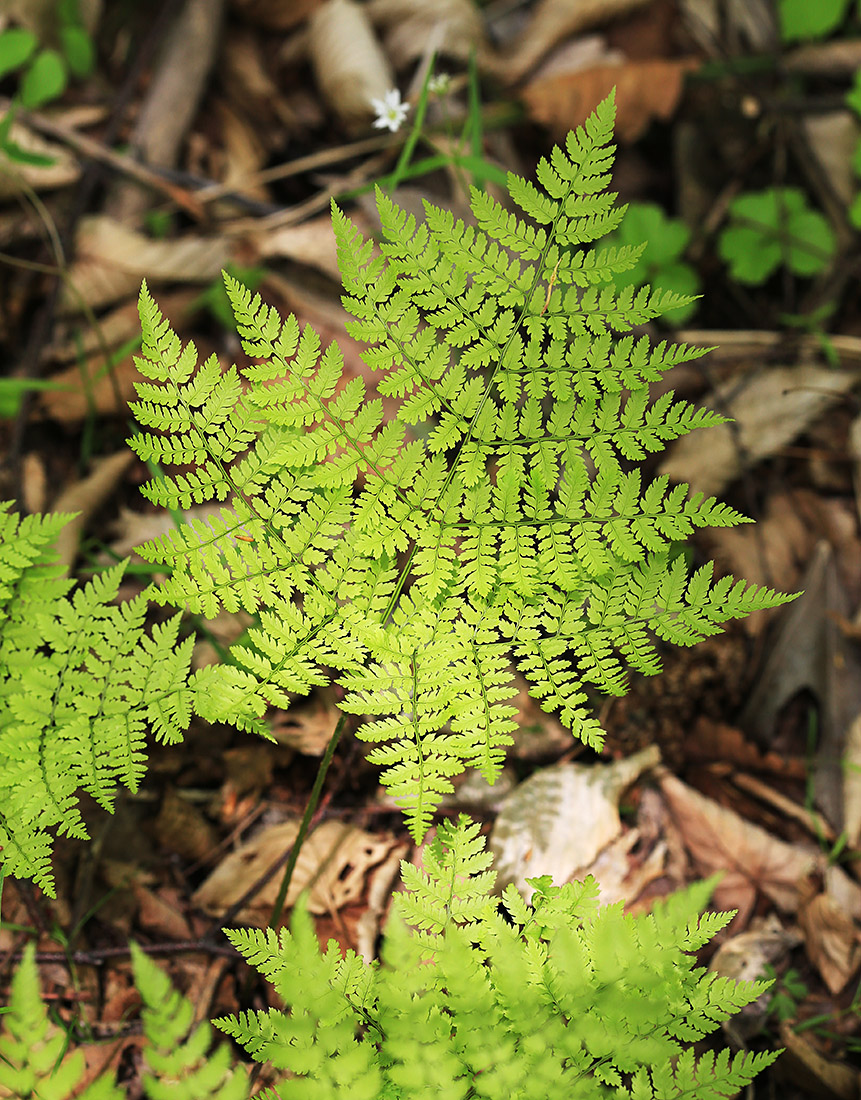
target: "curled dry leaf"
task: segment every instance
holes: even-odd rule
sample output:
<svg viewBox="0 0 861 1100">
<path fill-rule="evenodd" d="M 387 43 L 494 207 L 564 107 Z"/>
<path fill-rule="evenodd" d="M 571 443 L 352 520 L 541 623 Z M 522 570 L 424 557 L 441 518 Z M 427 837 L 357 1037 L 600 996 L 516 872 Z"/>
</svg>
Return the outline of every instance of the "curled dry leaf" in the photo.
<svg viewBox="0 0 861 1100">
<path fill-rule="evenodd" d="M 794 1092 L 831 1100 L 856 1100 L 861 1092 L 861 1074 L 855 1067 L 829 1060 L 813 1047 L 810 1037 L 811 1033 L 797 1034 L 789 1020 L 780 1025 L 780 1043 L 785 1049 L 776 1066 L 777 1076 L 792 1085 Z"/>
<path fill-rule="evenodd" d="M 497 873 L 496 888 L 500 890 L 512 882 L 529 900 L 532 890 L 525 879 L 550 873 L 557 884 L 564 883 L 589 866 L 603 849 L 622 832 L 618 806 L 620 796 L 642 773 L 658 764 L 660 756 L 657 746 L 651 746 L 628 758 L 606 765 L 568 764 L 540 770 L 518 786 L 506 799 L 493 827 L 489 843 Z"/>
<path fill-rule="evenodd" d="M 578 4 L 568 0 L 541 0 L 523 34 L 519 36 L 515 47 L 491 66 L 499 78 L 510 83 L 518 81 L 551 49 L 576 32 L 602 25 L 624 14 L 647 4 L 651 0 L 579 0 Z"/>
<path fill-rule="evenodd" d="M 81 219 L 76 240 L 76 259 L 68 273 L 73 289 L 63 284 L 60 307 L 63 313 L 79 311 L 81 298 L 92 308 L 98 308 L 137 294 L 143 277 L 151 284 L 160 282 L 207 283 L 219 278 L 231 257 L 226 240 L 219 237 L 188 236 L 169 240 L 152 240 L 104 214 Z"/>
<path fill-rule="evenodd" d="M 73 183 L 80 175 L 80 165 L 71 152 L 64 146 L 50 142 L 19 122 L 13 122 L 9 134 L 9 140 L 28 153 L 50 159 L 53 163 L 43 166 L 14 163 L 3 156 L 3 169 L 0 173 L 0 199 L 5 199 L 31 190 L 40 191 L 56 189 Z"/>
<path fill-rule="evenodd" d="M 679 440 L 660 465 L 660 473 L 669 475 L 672 480 L 689 482 L 693 490 L 709 495 L 718 494 L 737 476 L 791 441 L 851 389 L 861 377 L 859 370 L 837 370 L 821 368 L 808 363 L 792 367 L 774 367 L 743 379 L 730 379 L 701 402 L 735 421 L 711 428 L 706 436 L 694 433 Z"/>
<path fill-rule="evenodd" d="M 852 919 L 835 898 L 826 893 L 820 893 L 803 902 L 798 913 L 798 920 L 804 935 L 806 952 L 832 994 L 839 993 L 856 973 L 861 965 L 861 948 L 858 931 Z"/>
<path fill-rule="evenodd" d="M 802 899 L 801 892 L 808 877 L 823 864 L 823 857 L 817 850 L 784 842 L 727 808 L 689 787 L 667 771 L 660 776 L 661 789 L 686 846 L 703 878 L 722 871 L 724 876 L 714 891 L 715 905 L 721 909 L 738 909 L 738 925 L 745 925 L 753 909 L 758 891 L 762 891 L 784 912 L 796 912 Z"/>
<path fill-rule="evenodd" d="M 709 963 L 709 969 L 724 977 L 744 981 L 753 981 L 767 978 L 769 967 L 783 959 L 790 950 L 801 942 L 802 937 L 795 928 L 784 928 L 776 914 L 772 913 L 768 917 L 754 920 L 749 929 L 724 941 Z M 735 1040 L 745 1040 L 760 1032 L 767 1017 L 771 991 L 766 991 L 755 1001 L 745 1007 L 724 1026 Z"/>
<path fill-rule="evenodd" d="M 308 906 L 311 913 L 320 914 L 346 905 L 360 898 L 368 870 L 384 859 L 393 846 L 392 837 L 377 836 L 342 822 L 331 820 L 323 823 L 306 838 L 299 855 L 286 900 L 287 907 L 292 907 L 303 890 L 310 888 Z M 285 853 L 294 842 L 299 830 L 299 819 L 266 826 L 224 859 L 193 895 L 192 901 L 213 916 L 221 916 L 253 886 Z M 266 925 L 280 887 L 281 871 L 274 874 L 237 915 L 239 920 L 262 927 Z"/>
<path fill-rule="evenodd" d="M 473 0 L 370 0 L 367 6 L 371 20 L 383 29 L 385 50 L 395 68 L 400 69 L 425 53 L 431 39 L 435 42 L 437 54 L 466 60 L 473 49 L 483 53 L 486 48 L 484 26 L 480 11 Z"/>
<path fill-rule="evenodd" d="M 80 536 L 91 516 L 97 511 L 113 492 L 126 471 L 131 465 L 135 457 L 127 449 L 110 456 L 106 456 L 93 463 L 93 469 L 89 476 L 65 488 L 51 504 L 52 511 L 77 513 L 58 535 L 55 544 L 59 561 L 69 570 L 77 555 Z"/>
<path fill-rule="evenodd" d="M 341 278 L 337 261 L 337 253 L 331 219 L 328 214 L 296 225 L 284 226 L 261 233 L 251 233 L 246 239 L 255 251 L 258 258 L 275 257 L 286 257 L 315 267 L 339 282 Z"/>
<path fill-rule="evenodd" d="M 590 865 L 577 873 L 578 879 L 591 874 L 599 884 L 601 904 L 608 905 L 621 901 L 627 904 L 635 901 L 645 888 L 664 874 L 668 847 L 660 840 L 643 860 L 637 861 L 632 859 L 632 850 L 641 840 L 641 834 L 636 828 L 618 836 L 607 845 Z"/>
<path fill-rule="evenodd" d="M 372 28 L 365 7 L 350 0 L 329 0 L 314 11 L 309 21 L 309 52 L 317 83 L 323 98 L 348 128 L 360 128 L 366 126 L 374 115 L 371 99 L 382 99 L 395 85 L 394 74 Z"/>
<path fill-rule="evenodd" d="M 582 124 L 598 105 L 615 87 L 616 109 L 616 136 L 623 141 L 633 141 L 640 137 L 654 118 L 666 120 L 675 112 L 681 95 L 685 73 L 696 69 L 699 63 L 691 58 L 665 60 L 627 61 L 623 64 L 605 64 L 577 71 L 537 78 L 526 85 L 520 93 L 531 117 L 549 128 L 554 140 L 563 142 L 570 130 Z"/>
</svg>

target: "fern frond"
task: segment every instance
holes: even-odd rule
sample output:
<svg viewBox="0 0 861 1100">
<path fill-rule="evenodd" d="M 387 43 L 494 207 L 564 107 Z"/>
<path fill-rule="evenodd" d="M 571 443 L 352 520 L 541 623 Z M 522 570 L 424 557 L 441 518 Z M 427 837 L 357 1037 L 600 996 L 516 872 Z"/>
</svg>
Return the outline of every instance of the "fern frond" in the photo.
<svg viewBox="0 0 861 1100">
<path fill-rule="evenodd" d="M 39 524 L 20 523 L 25 533 L 19 575 L 5 605 L 0 652 L 0 849 L 7 872 L 31 879 L 53 896 L 49 829 L 81 839 L 88 836 L 78 808 L 79 790 L 89 794 L 104 807 L 111 810 L 118 782 L 135 791 L 145 770 L 145 735 L 150 728 L 160 741 L 178 741 L 190 721 L 191 697 L 187 679 L 193 638 L 177 644 L 179 616 L 145 634 L 146 601 L 141 596 L 122 604 L 114 604 L 125 563 L 107 570 L 66 598 L 70 582 L 60 579 L 48 553 L 37 549 L 25 561 L 29 547 L 38 546 L 34 531 L 46 536 L 68 517 Z"/>
</svg>

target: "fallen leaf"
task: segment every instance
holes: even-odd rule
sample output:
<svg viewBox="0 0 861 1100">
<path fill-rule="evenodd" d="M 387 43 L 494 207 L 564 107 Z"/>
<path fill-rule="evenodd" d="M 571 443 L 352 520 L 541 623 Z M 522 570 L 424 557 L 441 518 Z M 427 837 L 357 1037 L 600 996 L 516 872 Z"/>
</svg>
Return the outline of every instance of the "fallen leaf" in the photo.
<svg viewBox="0 0 861 1100">
<path fill-rule="evenodd" d="M 627 905 L 636 901 L 645 888 L 664 874 L 668 847 L 660 840 L 643 860 L 632 858 L 632 850 L 642 839 L 638 829 L 632 829 L 615 838 L 602 850 L 591 864 L 577 872 L 577 877 L 593 876 L 599 885 L 601 905 L 609 905 L 621 901 Z"/>
<path fill-rule="evenodd" d="M 780 1025 L 780 1043 L 786 1049 L 774 1068 L 778 1078 L 791 1085 L 792 1091 L 797 1094 L 820 1097 L 824 1100 L 856 1100 L 861 1092 L 861 1074 L 855 1067 L 829 1060 L 814 1048 L 808 1036 L 796 1034 L 791 1023 L 787 1021 Z"/>
<path fill-rule="evenodd" d="M 284 226 L 258 234 L 249 234 L 245 240 L 254 249 L 257 258 L 284 257 L 316 267 L 340 283 L 341 278 L 337 261 L 337 253 L 330 215 L 325 215 L 296 225 Z"/>
<path fill-rule="evenodd" d="M 489 847 L 493 854 L 497 890 L 512 882 L 529 900 L 533 891 L 525 879 L 550 873 L 555 884 L 567 882 L 593 862 L 598 855 L 621 831 L 618 805 L 620 794 L 644 772 L 659 763 L 660 755 L 656 746 L 651 746 L 628 758 L 606 765 L 567 764 L 539 770 L 518 786 L 505 800 L 491 832 Z"/>
<path fill-rule="evenodd" d="M 73 512 L 78 514 L 60 531 L 55 543 L 58 558 L 68 572 L 77 556 L 81 534 L 92 516 L 110 496 L 136 457 L 127 449 L 93 462 L 93 469 L 89 476 L 66 487 L 51 503 L 51 510 L 57 512 Z"/>
<path fill-rule="evenodd" d="M 838 994 L 856 973 L 861 965 L 861 947 L 857 930 L 850 916 L 844 911 L 836 900 L 825 893 L 819 893 L 799 908 L 798 919 L 805 938 L 805 948 L 810 961 L 815 965 L 831 994 Z"/>
<path fill-rule="evenodd" d="M 215 849 L 218 839 L 215 829 L 196 805 L 180 795 L 174 788 L 168 787 L 163 797 L 158 815 L 154 824 L 154 829 L 159 845 L 164 849 L 192 861 L 202 860 Z"/>
<path fill-rule="evenodd" d="M 852 388 L 861 376 L 860 371 L 825 369 L 807 363 L 789 367 L 772 367 L 742 379 L 731 379 L 702 400 L 702 404 L 732 418 L 733 422 L 711 427 L 706 437 L 695 432 L 677 441 L 669 454 L 660 464 L 659 471 L 675 481 L 687 481 L 694 490 L 709 495 L 718 494 L 739 475 L 790 442 Z"/>
<path fill-rule="evenodd" d="M 271 30 L 288 30 L 297 26 L 323 4 L 324 0 L 290 0 L 289 4 L 281 0 L 233 0 L 232 6 L 239 15 L 250 22 Z"/>
<path fill-rule="evenodd" d="M 668 120 L 675 111 L 681 95 L 685 73 L 697 69 L 700 62 L 686 58 L 681 59 L 642 61 L 627 61 L 622 64 L 606 64 L 573 72 L 537 79 L 527 84 L 520 93 L 531 117 L 549 128 L 554 140 L 563 142 L 570 130 L 583 123 L 615 86 L 616 115 L 615 136 L 622 141 L 633 142 L 644 133 L 653 119 Z"/>
<path fill-rule="evenodd" d="M 138 906 L 136 917 L 138 926 L 158 939 L 165 939 L 172 942 L 189 940 L 193 938 L 191 928 L 180 908 L 180 900 L 177 891 L 162 887 L 167 896 L 161 894 L 135 882 L 133 889 Z"/>
<path fill-rule="evenodd" d="M 370 0 L 366 7 L 373 23 L 383 28 L 383 38 L 386 54 L 398 71 L 426 53 L 429 41 L 433 40 L 437 55 L 453 57 L 466 61 L 473 50 L 483 53 L 487 47 L 482 14 L 472 0 Z"/>
<path fill-rule="evenodd" d="M 329 819 L 308 835 L 301 849 L 286 898 L 286 908 L 292 907 L 303 890 L 310 889 L 308 906 L 311 913 L 320 914 L 346 905 L 360 898 L 368 870 L 383 860 L 394 844 L 391 837 L 374 835 L 342 822 Z M 192 902 L 214 916 L 222 916 L 262 876 L 286 853 L 298 834 L 300 820 L 296 819 L 263 828 L 224 859 L 193 895 Z M 280 888 L 281 874 L 280 868 L 258 891 L 237 915 L 239 921 L 262 927 L 266 925 Z"/>
<path fill-rule="evenodd" d="M 745 925 L 753 910 L 758 892 L 762 891 L 784 912 L 795 912 L 802 900 L 800 891 L 806 879 L 825 862 L 821 853 L 814 849 L 786 843 L 691 788 L 666 771 L 660 778 L 660 787 L 686 846 L 703 878 L 722 871 L 724 876 L 713 893 L 717 908 L 738 910 L 736 927 Z"/>
</svg>

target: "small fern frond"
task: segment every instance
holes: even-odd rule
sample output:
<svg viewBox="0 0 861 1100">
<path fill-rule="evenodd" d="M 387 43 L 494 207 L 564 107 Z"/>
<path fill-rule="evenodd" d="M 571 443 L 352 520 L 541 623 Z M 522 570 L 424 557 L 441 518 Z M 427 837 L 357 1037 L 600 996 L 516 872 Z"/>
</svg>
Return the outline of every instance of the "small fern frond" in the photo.
<svg viewBox="0 0 861 1100">
<path fill-rule="evenodd" d="M 212 1029 L 207 1022 L 192 1028 L 195 1007 L 174 989 L 166 975 L 136 944 L 131 943 L 131 951 L 135 982 L 143 1000 L 142 1019 L 146 1039 L 145 1058 L 147 1069 L 143 1076 L 143 1085 L 149 1100 L 245 1100 L 249 1095 L 248 1077 L 242 1069 L 230 1069 L 231 1053 L 227 1045 L 221 1044 L 211 1053 Z"/>
<path fill-rule="evenodd" d="M 113 1074 L 104 1074 L 82 1092 L 77 1091 L 86 1069 L 83 1053 L 79 1050 L 66 1057 L 67 1036 L 57 1026 L 50 1022 L 41 995 L 35 957 L 35 945 L 29 943 L 12 979 L 10 1004 L 7 1011 L 0 1015 L 0 1098 L 7 1100 L 91 1100 L 120 1100 L 124 1093 L 114 1084 Z"/>
</svg>

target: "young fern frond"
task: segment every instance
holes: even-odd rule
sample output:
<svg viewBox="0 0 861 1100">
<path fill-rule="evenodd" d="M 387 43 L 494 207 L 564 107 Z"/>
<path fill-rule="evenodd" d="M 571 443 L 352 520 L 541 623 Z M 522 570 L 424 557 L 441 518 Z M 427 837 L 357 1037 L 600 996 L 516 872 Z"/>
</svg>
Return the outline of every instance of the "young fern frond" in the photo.
<svg viewBox="0 0 861 1100">
<path fill-rule="evenodd" d="M 372 719 L 359 729 L 418 839 L 456 773 L 471 764 L 493 781 L 514 728 L 512 661 L 526 677 L 533 695 L 587 743 L 599 746 L 603 735 L 588 706 L 587 688 L 621 695 L 629 668 L 652 675 L 661 668 L 654 637 L 687 646 L 713 633 L 727 620 L 790 598 L 697 571 L 690 579 L 671 545 L 699 528 L 746 522 L 734 509 L 660 478 L 644 487 L 635 465 L 691 430 L 723 422 L 723 417 L 665 394 L 650 402 L 648 387 L 669 369 L 704 352 L 631 334 L 631 329 L 690 299 L 648 288 L 617 291 L 612 278 L 637 260 L 634 250 L 584 248 L 615 228 L 624 212 L 608 190 L 614 108 L 612 97 L 537 169 L 538 185 L 510 176 L 509 191 L 527 221 L 476 190 L 471 197 L 475 226 L 427 204 L 422 225 L 378 191 L 382 236 L 377 253 L 334 204 L 332 215 L 351 335 L 367 344 L 364 360 L 379 375 L 378 392 L 399 402 L 398 416 L 388 420 L 361 378 L 344 378 L 342 354 L 225 277 L 243 348 L 256 363 L 221 375 L 211 358 L 196 371 L 194 347 L 181 348 L 144 287 L 140 300 L 144 337 L 138 417 L 148 432 L 129 441 L 142 458 L 193 468 L 148 484 L 149 499 L 177 507 L 213 500 L 225 502 L 217 513 L 146 544 L 140 552 L 173 571 L 154 598 L 213 615 L 221 607 L 258 613 L 260 624 L 226 666 L 208 669 L 193 681 L 200 714 L 256 728 L 266 706 L 334 676 L 347 691 L 343 709 Z"/>
<path fill-rule="evenodd" d="M 68 596 L 73 582 L 62 577 L 51 542 L 70 516 L 16 517 L 4 513 L 0 559 L 0 855 L 6 873 L 28 877 L 53 897 L 54 888 L 51 867 L 51 829 L 79 839 L 88 836 L 78 808 L 78 792 L 86 792 L 105 808 L 112 809 L 118 783 L 136 791 L 145 770 L 147 729 L 163 742 L 178 741 L 189 724 L 192 697 L 186 682 L 193 638 L 178 644 L 179 615 L 145 633 L 146 600 L 140 596 L 123 604 L 114 604 L 125 562 L 105 571 Z"/>
<path fill-rule="evenodd" d="M 489 1100 L 559 1100 L 572 1095 L 597 1100 L 609 1093 L 632 1100 L 669 1096 L 708 1100 L 736 1091 L 777 1057 L 776 1053 L 696 1056 L 682 1045 L 717 1030 L 721 1022 L 763 993 L 767 983 L 729 981 L 697 967 L 694 951 L 731 919 L 731 914 L 699 915 L 713 883 L 698 885 L 658 906 L 655 914 L 624 915 L 620 905 L 599 908 L 594 880 L 554 887 L 547 878 L 536 879 L 532 906 L 510 885 L 502 898 L 511 918 L 503 920 L 490 893 L 494 879 L 478 828 L 465 820 L 444 824 L 425 854 L 423 871 L 403 865 L 406 893 L 397 896 L 399 916 L 388 925 L 382 965 L 365 966 L 350 952 L 343 958 L 333 940 L 321 955 L 310 919 L 301 906 L 294 911 L 292 931 L 227 931 L 232 944 L 276 987 L 287 1007 L 214 1021 L 254 1056 L 289 1074 L 269 1095 L 286 1100 L 334 1099 L 346 1092 L 363 1100 L 416 1100 L 423 1097 L 485 1097 Z"/>
</svg>

